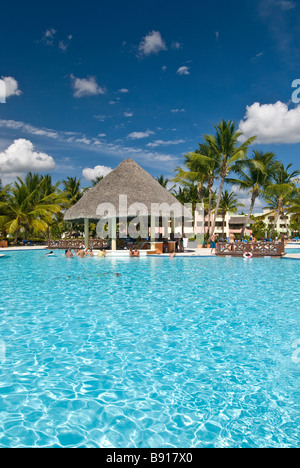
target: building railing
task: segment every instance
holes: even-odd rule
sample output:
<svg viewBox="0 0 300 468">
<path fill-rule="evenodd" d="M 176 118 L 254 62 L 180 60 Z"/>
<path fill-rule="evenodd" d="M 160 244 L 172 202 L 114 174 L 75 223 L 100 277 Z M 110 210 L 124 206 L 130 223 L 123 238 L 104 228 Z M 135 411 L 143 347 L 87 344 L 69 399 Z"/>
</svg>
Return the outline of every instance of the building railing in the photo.
<svg viewBox="0 0 300 468">
<path fill-rule="evenodd" d="M 216 253 L 217 256 L 233 256 L 238 257 L 242 256 L 247 253 L 251 253 L 255 257 L 262 257 L 266 256 L 281 257 L 285 255 L 285 247 L 284 242 L 279 241 L 269 242 L 260 241 L 256 242 L 247 242 L 237 241 L 233 243 L 225 242 L 217 244 Z"/>
</svg>

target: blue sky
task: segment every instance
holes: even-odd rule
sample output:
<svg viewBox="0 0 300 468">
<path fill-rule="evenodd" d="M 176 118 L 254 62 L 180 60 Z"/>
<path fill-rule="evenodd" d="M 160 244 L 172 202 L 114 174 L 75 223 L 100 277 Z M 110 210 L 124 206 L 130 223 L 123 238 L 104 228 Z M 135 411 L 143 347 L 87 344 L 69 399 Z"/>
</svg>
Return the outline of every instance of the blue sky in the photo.
<svg viewBox="0 0 300 468">
<path fill-rule="evenodd" d="M 292 93 L 300 87 L 292 89 L 292 83 L 300 77 L 300 5 L 298 1 L 280 0 L 213 0 L 209 2 L 200 0 L 130 1 L 62 1 L 42 2 L 18 1 L 1 5 L 2 23 L 0 33 L 0 77 L 6 88 L 6 103 L 0 103 L 0 176 L 5 182 L 29 170 L 51 173 L 55 181 L 70 176 L 78 176 L 86 186 L 94 175 L 105 173 L 128 157 L 134 159 L 154 176 L 162 174 L 171 177 L 177 165 L 182 165 L 184 154 L 196 149 L 204 133 L 213 133 L 213 125 L 223 119 L 236 121 L 247 137 L 257 133 L 258 139 L 254 148 L 275 152 L 286 164 L 291 162 L 299 169 L 300 131 L 300 105 L 292 100 Z"/>
</svg>

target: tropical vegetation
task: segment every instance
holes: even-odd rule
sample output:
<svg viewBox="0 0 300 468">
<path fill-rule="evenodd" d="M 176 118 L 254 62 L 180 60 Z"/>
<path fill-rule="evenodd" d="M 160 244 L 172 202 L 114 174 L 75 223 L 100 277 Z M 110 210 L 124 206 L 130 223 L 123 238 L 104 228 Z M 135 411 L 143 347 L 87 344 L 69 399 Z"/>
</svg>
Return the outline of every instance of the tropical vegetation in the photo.
<svg viewBox="0 0 300 468">
<path fill-rule="evenodd" d="M 194 216 L 194 224 L 197 203 L 203 204 L 207 223 L 206 235 L 208 240 L 215 233 L 217 217 L 222 216 L 223 234 L 226 213 L 236 213 L 242 206 L 236 191 L 244 191 L 249 197 L 249 210 L 245 217 L 245 222 L 240 234 L 242 238 L 250 219 L 256 219 L 252 231 L 262 237 L 266 231 L 272 237 L 278 235 L 275 229 L 280 216 L 288 228 L 298 233 L 300 229 L 300 190 L 298 186 L 300 171 L 294 169 L 291 164 L 286 166 L 271 152 L 263 152 L 255 150 L 249 155 L 249 149 L 255 141 L 255 136 L 246 140 L 233 121 L 222 121 L 214 128 L 214 135 L 204 135 L 196 150 L 185 155 L 182 166 L 177 167 L 172 180 L 162 175 L 156 179 L 165 188 L 170 190 L 181 203 L 191 205 Z M 51 237 L 59 238 L 64 233 L 71 236 L 83 232 L 83 225 L 64 222 L 64 211 L 78 202 L 88 188 L 83 187 L 78 177 L 68 177 L 60 182 L 54 184 L 50 175 L 42 175 L 29 172 L 24 178 L 17 177 L 14 183 L 5 186 L 0 182 L 0 238 L 11 238 L 15 243 L 35 237 L 45 240 Z M 260 219 L 254 218 L 254 211 L 258 200 L 266 205 L 266 214 Z M 101 176 L 91 182 L 92 187 L 101 181 Z M 291 215 L 290 226 L 287 226 L 288 215 Z"/>
</svg>

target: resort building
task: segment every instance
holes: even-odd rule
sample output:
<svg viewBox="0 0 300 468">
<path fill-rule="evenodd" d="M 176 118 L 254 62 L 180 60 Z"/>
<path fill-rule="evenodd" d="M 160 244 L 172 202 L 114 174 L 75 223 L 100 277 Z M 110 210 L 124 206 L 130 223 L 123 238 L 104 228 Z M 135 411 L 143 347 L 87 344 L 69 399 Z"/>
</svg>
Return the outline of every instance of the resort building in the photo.
<svg viewBox="0 0 300 468">
<path fill-rule="evenodd" d="M 292 214 L 290 214 L 286 213 L 285 216 L 280 216 L 277 222 L 275 229 L 280 235 L 281 233 L 285 234 L 289 237 L 291 235 L 291 231 L 290 226 Z M 275 215 L 274 213 L 270 212 L 270 210 L 268 209 L 264 209 L 262 213 L 255 214 L 256 219 L 260 219 L 267 225 L 267 229 L 271 229 L 273 226 Z"/>
</svg>

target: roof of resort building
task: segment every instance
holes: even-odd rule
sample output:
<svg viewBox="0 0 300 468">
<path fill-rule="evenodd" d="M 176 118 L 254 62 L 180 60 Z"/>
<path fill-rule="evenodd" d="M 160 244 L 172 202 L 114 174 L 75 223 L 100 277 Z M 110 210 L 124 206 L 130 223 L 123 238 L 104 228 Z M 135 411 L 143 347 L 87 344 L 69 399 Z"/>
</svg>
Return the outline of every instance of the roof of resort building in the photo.
<svg viewBox="0 0 300 468">
<path fill-rule="evenodd" d="M 245 216 L 237 216 L 235 217 L 231 217 L 229 222 L 234 225 L 235 224 L 237 225 L 244 224 L 247 217 Z M 255 224 L 255 221 L 251 219 L 250 218 L 247 224 L 251 224 L 249 225 Z"/>
<path fill-rule="evenodd" d="M 67 211 L 64 218 L 68 221 L 88 219 L 93 220 L 101 219 L 101 215 L 97 214 L 97 209 L 99 205 L 105 203 L 113 205 L 116 209 L 118 217 L 119 209 L 120 195 L 127 196 L 127 206 L 129 207 L 134 204 L 138 203 L 146 206 L 149 214 L 151 213 L 151 205 L 156 203 L 159 204 L 166 204 L 170 206 L 175 203 L 181 210 L 181 217 L 183 214 L 188 218 L 192 218 L 191 213 L 179 203 L 171 193 L 159 184 L 157 180 L 155 179 L 135 162 L 130 159 L 125 159 L 117 168 L 111 172 L 94 187 L 89 190 L 78 202 Z M 169 210 L 167 206 L 162 210 L 160 210 L 160 216 L 169 216 Z"/>
</svg>

